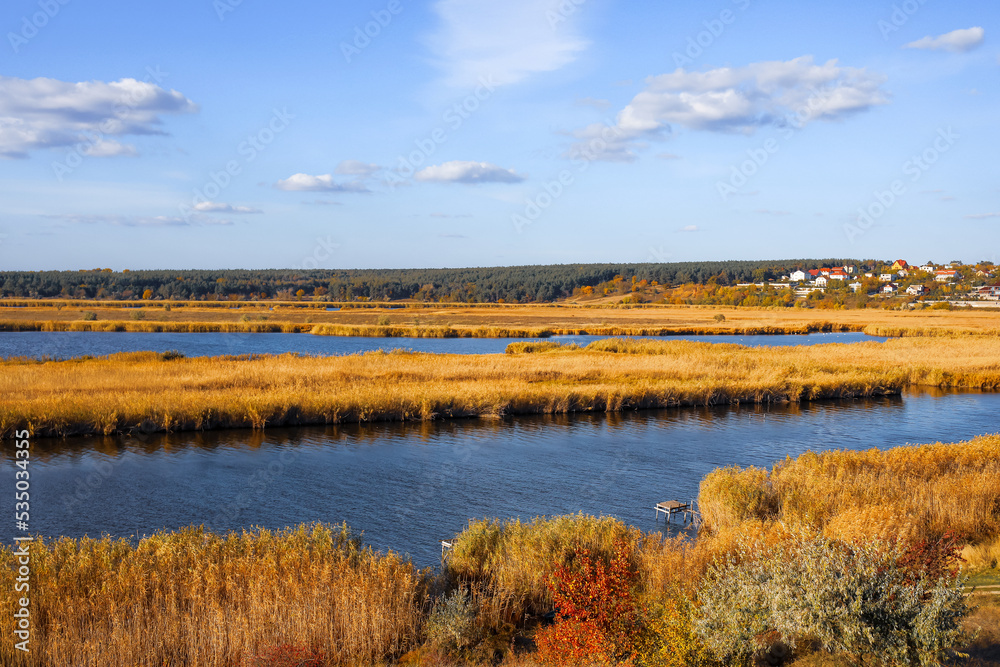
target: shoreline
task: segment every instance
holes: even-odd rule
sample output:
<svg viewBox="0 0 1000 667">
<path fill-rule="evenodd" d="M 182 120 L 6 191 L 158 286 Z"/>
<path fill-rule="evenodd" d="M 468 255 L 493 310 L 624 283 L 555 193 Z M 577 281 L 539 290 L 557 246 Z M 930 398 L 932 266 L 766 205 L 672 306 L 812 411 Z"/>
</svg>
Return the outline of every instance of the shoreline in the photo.
<svg viewBox="0 0 1000 667">
<path fill-rule="evenodd" d="M 419 326 L 324 324 L 286 322 L 247 322 L 59 321 L 0 321 L 0 333 L 37 332 L 152 333 L 237 333 L 246 334 L 269 333 L 307 334 L 319 336 L 375 338 L 549 338 L 555 336 L 625 336 L 637 337 L 694 335 L 699 336 L 757 336 L 808 335 L 826 333 L 863 333 L 870 336 L 890 338 L 913 337 L 945 337 L 1000 336 L 1000 329 L 972 329 L 840 324 L 823 321 L 801 325 L 699 326 L 628 327 L 624 326 L 551 327 L 537 328 L 493 326 Z"/>
<path fill-rule="evenodd" d="M 463 355 L 381 351 L 336 357 L 303 357 L 290 354 L 188 358 L 156 353 L 122 353 L 97 358 L 42 362 L 19 359 L 0 361 L 0 437 L 24 427 L 35 437 L 164 432 L 468 418 L 498 418 L 510 415 L 610 412 L 690 406 L 756 404 L 897 395 L 908 386 L 1000 390 L 1000 339 L 906 338 L 884 342 L 759 348 L 702 342 L 607 339 L 579 348 L 551 343 L 515 344 L 511 353 L 500 355 Z"/>
</svg>

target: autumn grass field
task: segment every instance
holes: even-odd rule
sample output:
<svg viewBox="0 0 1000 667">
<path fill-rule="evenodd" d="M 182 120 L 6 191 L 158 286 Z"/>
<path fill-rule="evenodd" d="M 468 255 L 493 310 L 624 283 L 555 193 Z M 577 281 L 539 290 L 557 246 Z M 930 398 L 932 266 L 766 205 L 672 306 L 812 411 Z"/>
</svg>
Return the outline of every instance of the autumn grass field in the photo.
<svg viewBox="0 0 1000 667">
<path fill-rule="evenodd" d="M 584 349 L 552 343 L 512 343 L 505 355 L 440 355 L 395 351 L 336 357 L 309 357 L 294 355 L 184 358 L 174 354 L 134 353 L 60 361 L 0 360 L 0 435 L 6 437 L 19 427 L 36 436 L 194 430 L 221 428 L 474 417 L 496 418 L 508 415 L 627 410 L 692 405 L 746 404 L 894 394 L 911 385 L 993 390 L 1000 387 L 1000 337 L 905 338 L 869 343 L 760 348 L 695 342 L 607 339 L 595 342 Z"/>
<path fill-rule="evenodd" d="M 569 617 L 545 621 L 554 604 L 553 577 L 589 560 L 623 558 L 631 627 L 630 665 L 654 667 L 730 666 L 708 650 L 704 589 L 718 573 L 718 563 L 779 558 L 803 536 L 824 535 L 834 553 L 883 553 L 884 567 L 902 568 L 904 586 L 915 585 L 927 563 L 898 565 L 953 530 L 962 533 L 962 568 L 982 581 L 1000 580 L 993 550 L 1000 539 L 1000 434 L 961 443 L 898 447 L 883 451 L 832 451 L 779 462 L 770 470 L 721 468 L 706 476 L 698 498 L 706 524 L 695 540 L 640 531 L 612 518 L 577 515 L 527 520 L 471 519 L 439 571 L 416 570 L 407 559 L 363 548 L 346 526 L 304 526 L 277 532 L 258 530 L 223 536 L 195 528 L 149 536 L 135 542 L 112 539 L 63 539 L 31 543 L 33 645 L 29 655 L 16 652 L 11 632 L 0 637 L 0 664 L 22 667 L 199 665 L 205 667 L 376 665 L 503 665 L 510 667 L 572 664 L 535 649 Z M 1000 664 L 1000 606 L 984 598 L 960 623 L 979 634 L 956 637 L 979 667 Z M 790 664 L 800 667 L 857 664 L 859 656 L 824 653 L 810 637 L 800 637 L 795 651 L 774 663 L 763 659 L 794 637 L 760 636 L 758 664 Z M 16 606 L 13 549 L 0 547 L 0 614 L 10 618 Z M 593 581 L 606 581 L 606 569 L 584 570 Z M 869 653 L 864 664 L 882 664 Z M 830 622 L 846 623 L 847 613 Z"/>
<path fill-rule="evenodd" d="M 0 300 L 0 331 L 70 331 L 273 332 L 371 336 L 443 336 L 500 336 L 531 337 L 555 334 L 632 335 L 701 334 L 773 334 L 827 331 L 864 331 L 873 335 L 1000 334 L 1000 312 L 977 310 L 816 310 L 805 308 L 762 309 L 706 306 L 644 305 L 640 307 L 600 306 L 571 303 L 524 305 L 492 304 L 379 303 L 271 302 L 181 302 L 147 301 L 130 302 L 10 300 Z"/>
</svg>

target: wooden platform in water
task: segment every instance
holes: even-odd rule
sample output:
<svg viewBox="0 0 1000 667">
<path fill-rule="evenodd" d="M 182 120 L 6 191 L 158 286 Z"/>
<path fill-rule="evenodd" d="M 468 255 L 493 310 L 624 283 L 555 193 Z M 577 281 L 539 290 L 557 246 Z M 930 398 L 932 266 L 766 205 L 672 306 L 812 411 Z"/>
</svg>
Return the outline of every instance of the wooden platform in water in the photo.
<svg viewBox="0 0 1000 667">
<path fill-rule="evenodd" d="M 672 516 L 678 514 L 682 515 L 685 524 L 689 518 L 692 522 L 696 520 L 696 513 L 693 506 L 693 501 L 687 503 L 674 500 L 669 500 L 658 503 L 654 508 L 656 512 L 656 517 L 659 518 L 660 514 L 664 514 L 666 522 L 670 522 Z"/>
</svg>

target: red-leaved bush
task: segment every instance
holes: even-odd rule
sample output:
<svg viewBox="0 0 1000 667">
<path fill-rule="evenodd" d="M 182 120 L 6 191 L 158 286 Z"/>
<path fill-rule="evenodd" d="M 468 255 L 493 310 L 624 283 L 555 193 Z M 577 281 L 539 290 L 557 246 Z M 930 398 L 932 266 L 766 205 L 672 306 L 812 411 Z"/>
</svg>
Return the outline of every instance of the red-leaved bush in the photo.
<svg viewBox="0 0 1000 667">
<path fill-rule="evenodd" d="M 947 531 L 938 540 L 923 540 L 909 545 L 900 558 L 897 559 L 897 565 L 903 569 L 910 584 L 922 580 L 934 582 L 943 577 L 953 578 L 958 574 L 960 563 L 964 560 L 960 554 L 961 549 L 964 542 L 961 535 L 952 531 Z"/>
<path fill-rule="evenodd" d="M 637 575 L 631 563 L 629 546 L 620 540 L 614 543 L 610 558 L 602 558 L 584 549 L 577 551 L 569 564 L 557 568 L 549 582 L 557 613 L 555 624 L 536 633 L 538 657 L 543 664 L 561 665 L 612 664 L 632 664 L 641 627 L 633 589 Z"/>
</svg>

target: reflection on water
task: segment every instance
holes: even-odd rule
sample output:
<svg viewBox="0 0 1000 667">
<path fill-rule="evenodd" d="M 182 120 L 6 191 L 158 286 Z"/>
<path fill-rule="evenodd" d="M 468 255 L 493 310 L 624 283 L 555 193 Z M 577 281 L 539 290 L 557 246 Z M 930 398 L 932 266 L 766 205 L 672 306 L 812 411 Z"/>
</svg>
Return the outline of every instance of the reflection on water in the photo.
<svg viewBox="0 0 1000 667">
<path fill-rule="evenodd" d="M 502 338 L 381 338 L 314 336 L 309 334 L 175 333 L 103 332 L 0 332 L 0 357 L 32 357 L 71 358 L 85 355 L 100 356 L 121 352 L 178 350 L 189 357 L 252 354 L 279 354 L 289 352 L 323 356 L 353 354 L 381 349 L 406 349 L 421 352 L 465 354 L 482 354 L 503 353 L 509 343 L 526 339 Z M 854 332 L 801 335 L 739 336 L 734 335 L 641 337 L 680 340 L 693 340 L 717 343 L 733 343 L 751 346 L 776 346 L 883 341 L 887 339 Z M 607 336 L 556 336 L 547 340 L 584 345 Z"/>
<path fill-rule="evenodd" d="M 613 515 L 645 530 L 656 529 L 653 505 L 661 500 L 695 498 L 700 479 L 713 468 L 733 464 L 766 466 L 809 449 L 888 447 L 909 442 L 955 441 L 998 430 L 995 417 L 1000 394 L 911 392 L 903 396 L 745 408 L 705 407 L 613 414 L 587 414 L 527 417 L 505 420 L 471 420 L 277 429 L 264 432 L 232 431 L 33 441 L 32 528 L 46 535 L 132 535 L 201 523 L 222 531 L 258 525 L 275 528 L 311 521 L 347 522 L 377 548 L 408 552 L 423 566 L 437 561 L 440 541 L 460 531 L 470 517 L 521 517 L 578 512 Z M 3 493 L 0 511 L 9 511 L 13 493 Z"/>
</svg>

